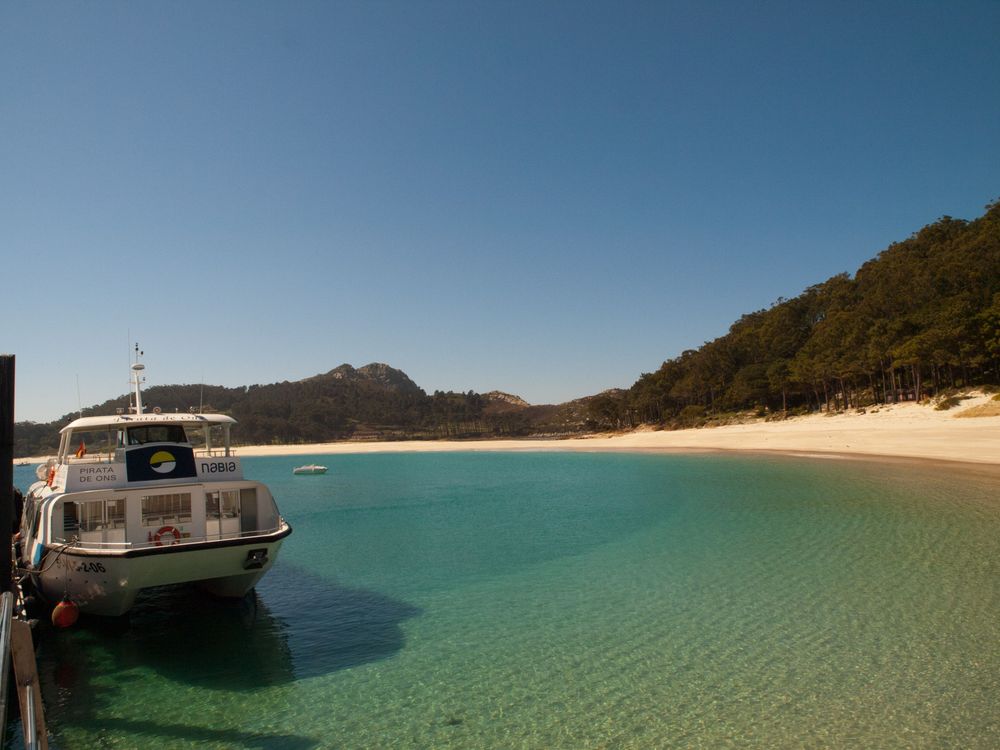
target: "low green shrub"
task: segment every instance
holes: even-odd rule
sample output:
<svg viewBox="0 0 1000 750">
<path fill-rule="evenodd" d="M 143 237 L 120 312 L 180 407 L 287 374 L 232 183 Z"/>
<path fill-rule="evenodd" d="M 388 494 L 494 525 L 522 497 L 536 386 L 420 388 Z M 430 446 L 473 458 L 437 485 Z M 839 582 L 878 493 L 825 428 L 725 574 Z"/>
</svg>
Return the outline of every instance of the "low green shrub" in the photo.
<svg viewBox="0 0 1000 750">
<path fill-rule="evenodd" d="M 684 427 L 697 426 L 704 423 L 706 412 L 705 407 L 700 405 L 688 405 L 682 409 L 677 418 L 677 423 Z"/>
<path fill-rule="evenodd" d="M 959 405 L 962 399 L 957 396 L 949 396 L 940 400 L 939 400 L 935 407 L 936 410 L 947 410 Z"/>
</svg>

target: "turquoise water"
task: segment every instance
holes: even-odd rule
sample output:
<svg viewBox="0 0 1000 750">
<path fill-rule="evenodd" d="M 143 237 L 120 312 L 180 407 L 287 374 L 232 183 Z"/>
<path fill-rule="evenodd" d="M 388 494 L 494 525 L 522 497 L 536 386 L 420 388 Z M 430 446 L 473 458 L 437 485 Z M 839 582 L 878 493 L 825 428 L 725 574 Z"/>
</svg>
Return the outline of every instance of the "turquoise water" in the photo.
<svg viewBox="0 0 1000 750">
<path fill-rule="evenodd" d="M 775 748 L 994 748 L 1000 745 L 1000 512 L 995 477 L 905 465 L 758 457 L 596 454 L 451 454 L 314 457 L 331 468 L 326 476 L 292 477 L 291 469 L 312 457 L 244 459 L 246 472 L 269 483 L 295 532 L 286 542 L 278 565 L 243 603 L 223 603 L 180 588 L 147 599 L 128 621 L 40 632 L 38 655 L 53 747 L 62 748 Z"/>
</svg>

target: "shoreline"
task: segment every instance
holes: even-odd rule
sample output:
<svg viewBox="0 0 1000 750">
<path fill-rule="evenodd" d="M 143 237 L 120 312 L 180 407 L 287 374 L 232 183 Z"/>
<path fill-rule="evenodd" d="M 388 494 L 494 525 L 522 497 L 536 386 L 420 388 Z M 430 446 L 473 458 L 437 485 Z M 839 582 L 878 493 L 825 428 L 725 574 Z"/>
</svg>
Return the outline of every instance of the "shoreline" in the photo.
<svg viewBox="0 0 1000 750">
<path fill-rule="evenodd" d="M 962 412 L 983 407 L 993 397 L 984 395 L 966 399 L 961 406 L 945 411 L 911 402 L 880 407 L 865 413 L 815 414 L 771 422 L 759 421 L 742 424 L 666 431 L 641 428 L 632 432 L 553 439 L 530 438 L 464 441 L 432 440 L 428 441 L 344 442 L 272 446 L 264 445 L 236 447 L 240 456 L 311 456 L 397 452 L 478 452 L 501 451 L 524 452 L 650 452 L 671 453 L 730 452 L 780 454 L 805 457 L 921 460 L 983 466 L 1000 466 L 1000 415 L 956 419 Z"/>
<path fill-rule="evenodd" d="M 932 406 L 910 402 L 873 408 L 864 413 L 813 414 L 769 422 L 761 420 L 722 426 L 667 430 L 640 428 L 630 432 L 561 438 L 490 439 L 462 441 L 426 440 L 233 446 L 236 455 L 246 457 L 271 456 L 312 456 L 401 452 L 419 453 L 442 452 L 589 452 L 686 453 L 724 452 L 777 454 L 804 457 L 960 463 L 968 467 L 1000 466 L 1000 407 L 989 394 L 965 398 L 960 406 L 941 412 Z M 15 463 L 43 463 L 45 457 L 15 458 Z M 994 415 L 959 418 L 965 412 Z"/>
</svg>

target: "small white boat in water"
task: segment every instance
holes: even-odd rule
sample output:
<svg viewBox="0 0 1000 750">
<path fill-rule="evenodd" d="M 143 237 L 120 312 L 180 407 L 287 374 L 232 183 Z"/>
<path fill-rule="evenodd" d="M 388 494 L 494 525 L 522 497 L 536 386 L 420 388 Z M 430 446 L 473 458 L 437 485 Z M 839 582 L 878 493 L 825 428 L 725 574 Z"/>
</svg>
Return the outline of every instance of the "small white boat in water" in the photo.
<svg viewBox="0 0 1000 750">
<path fill-rule="evenodd" d="M 293 469 L 293 474 L 300 475 L 306 475 L 325 474 L 328 470 L 326 466 L 324 466 L 313 464 L 298 467 Z"/>
<path fill-rule="evenodd" d="M 62 429 L 58 455 L 36 469 L 38 480 L 27 492 L 16 549 L 18 570 L 50 604 L 68 598 L 83 612 L 114 617 L 129 611 L 141 589 L 190 582 L 222 597 L 243 597 L 272 566 L 283 540 L 293 530 L 280 514 L 267 486 L 244 478 L 240 459 L 230 451 L 230 429 L 236 420 L 220 414 L 144 412 L 139 382 L 143 364 L 132 364 L 134 403 L 127 414 L 78 418 Z"/>
</svg>

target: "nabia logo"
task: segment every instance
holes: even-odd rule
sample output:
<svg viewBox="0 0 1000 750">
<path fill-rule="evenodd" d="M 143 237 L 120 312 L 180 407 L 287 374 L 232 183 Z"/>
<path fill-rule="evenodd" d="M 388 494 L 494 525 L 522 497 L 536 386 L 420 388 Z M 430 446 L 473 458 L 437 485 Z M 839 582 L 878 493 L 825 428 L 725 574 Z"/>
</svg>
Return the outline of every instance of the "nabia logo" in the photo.
<svg viewBox="0 0 1000 750">
<path fill-rule="evenodd" d="M 176 460 L 173 454 L 164 450 L 159 450 L 150 457 L 150 467 L 154 471 L 160 474 L 170 474 L 176 467 Z"/>
<path fill-rule="evenodd" d="M 172 481 L 183 478 L 197 476 L 192 448 L 186 446 L 162 444 L 130 447 L 126 452 L 126 474 L 128 482 L 147 481 Z"/>
</svg>

